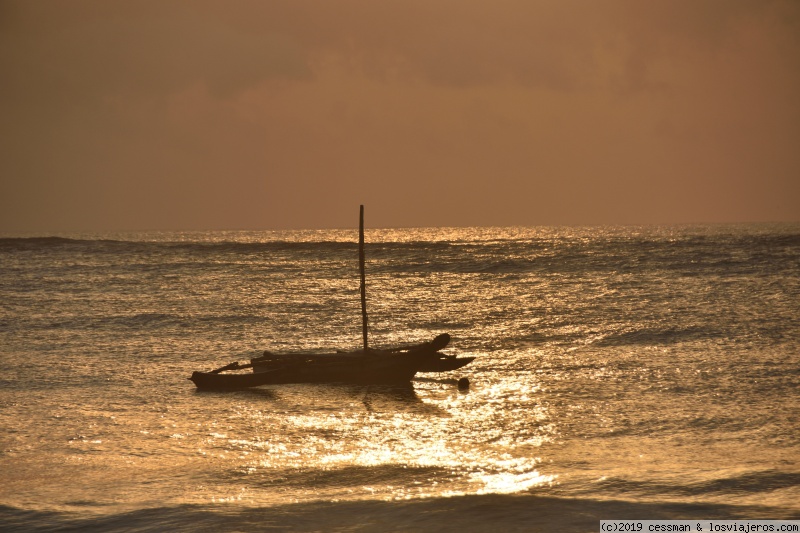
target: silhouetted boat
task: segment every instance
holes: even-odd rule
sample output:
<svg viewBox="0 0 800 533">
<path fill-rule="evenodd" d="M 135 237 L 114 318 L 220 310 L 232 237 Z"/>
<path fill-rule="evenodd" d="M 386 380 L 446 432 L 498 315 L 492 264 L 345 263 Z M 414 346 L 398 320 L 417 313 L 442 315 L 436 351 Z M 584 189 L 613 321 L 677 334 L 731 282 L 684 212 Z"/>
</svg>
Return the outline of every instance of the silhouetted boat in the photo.
<svg viewBox="0 0 800 533">
<path fill-rule="evenodd" d="M 280 354 L 267 353 L 260 357 L 251 359 L 249 364 L 240 365 L 236 362 L 211 372 L 193 372 L 191 379 L 199 389 L 214 390 L 232 390 L 271 384 L 298 383 L 323 383 L 338 382 L 388 384 L 407 383 L 419 372 L 439 372 L 457 369 L 473 361 L 474 357 L 459 358 L 439 352 L 451 340 L 447 333 L 438 336 L 431 342 L 405 347 L 389 349 L 376 349 L 321 354 L 302 354 L 298 353 Z M 230 370 L 239 370 L 253 368 L 252 373 L 223 373 Z"/>
<path fill-rule="evenodd" d="M 251 359 L 249 364 L 231 363 L 210 372 L 194 372 L 190 378 L 200 390 L 234 390 L 270 384 L 295 383 L 324 383 L 337 382 L 393 384 L 410 382 L 417 372 L 442 372 L 458 369 L 473 361 L 474 357 L 457 358 L 440 352 L 450 342 L 450 334 L 442 333 L 429 342 L 413 345 L 387 349 L 372 349 L 368 347 L 365 287 L 363 221 L 363 206 L 361 206 L 359 233 L 359 257 L 361 280 L 363 350 L 322 354 L 304 353 L 275 354 L 267 351 L 263 356 Z M 223 372 L 250 368 L 252 372 L 227 374 Z"/>
</svg>

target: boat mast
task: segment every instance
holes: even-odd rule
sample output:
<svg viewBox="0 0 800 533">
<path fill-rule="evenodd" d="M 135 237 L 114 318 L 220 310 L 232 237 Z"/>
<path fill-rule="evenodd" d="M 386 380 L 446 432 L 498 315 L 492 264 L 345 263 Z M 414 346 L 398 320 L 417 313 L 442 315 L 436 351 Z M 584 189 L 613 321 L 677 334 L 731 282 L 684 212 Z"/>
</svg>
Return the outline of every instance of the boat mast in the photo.
<svg viewBox="0 0 800 533">
<path fill-rule="evenodd" d="M 361 308 L 362 312 L 362 323 L 363 349 L 366 354 L 368 350 L 367 317 L 366 302 L 365 269 L 364 234 L 364 206 L 361 204 L 360 209 L 359 234 L 359 255 L 360 277 Z"/>
</svg>

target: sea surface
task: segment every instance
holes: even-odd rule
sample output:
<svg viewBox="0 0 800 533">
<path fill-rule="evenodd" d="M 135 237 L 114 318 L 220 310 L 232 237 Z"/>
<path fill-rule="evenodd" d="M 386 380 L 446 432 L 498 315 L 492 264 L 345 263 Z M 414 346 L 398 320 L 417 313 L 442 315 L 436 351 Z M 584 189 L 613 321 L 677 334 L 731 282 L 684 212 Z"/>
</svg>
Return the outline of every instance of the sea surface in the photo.
<svg viewBox="0 0 800 533">
<path fill-rule="evenodd" d="M 600 519 L 800 519 L 800 224 L 654 227 L 492 228 L 366 230 L 367 295 L 372 347 L 427 341 L 443 331 L 453 335 L 447 353 L 477 357 L 472 364 L 451 373 L 419 374 L 409 386 L 277 385 L 230 393 L 198 392 L 187 378 L 195 370 L 208 370 L 262 353 L 356 349 L 361 341 L 357 230 L 10 235 L 0 238 L 0 531 L 598 531 Z M 455 385 L 464 376 L 472 382 L 466 392 Z"/>
</svg>

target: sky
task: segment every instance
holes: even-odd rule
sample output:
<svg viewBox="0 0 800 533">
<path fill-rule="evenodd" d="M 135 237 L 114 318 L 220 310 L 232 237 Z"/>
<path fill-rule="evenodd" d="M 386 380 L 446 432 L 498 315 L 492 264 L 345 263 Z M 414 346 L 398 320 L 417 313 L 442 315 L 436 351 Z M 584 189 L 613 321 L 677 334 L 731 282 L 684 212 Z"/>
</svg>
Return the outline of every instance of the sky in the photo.
<svg viewBox="0 0 800 533">
<path fill-rule="evenodd" d="M 357 224 L 358 204 L 365 204 L 367 227 L 618 225 L 800 221 L 800 2 L 793 0 L 186 0 L 0 1 L 0 232 L 343 228 Z"/>
</svg>

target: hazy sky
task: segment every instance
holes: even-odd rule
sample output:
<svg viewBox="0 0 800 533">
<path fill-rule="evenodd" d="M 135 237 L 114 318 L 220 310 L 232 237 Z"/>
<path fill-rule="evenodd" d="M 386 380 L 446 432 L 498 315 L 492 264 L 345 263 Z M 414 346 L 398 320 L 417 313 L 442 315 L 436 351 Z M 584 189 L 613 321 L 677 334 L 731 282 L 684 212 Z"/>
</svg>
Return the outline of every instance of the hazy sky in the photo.
<svg viewBox="0 0 800 533">
<path fill-rule="evenodd" d="M 547 0 L 366 0 L 0 1 L 0 232 L 151 229 L 255 229 L 352 227 L 363 202 L 369 227 L 431 226 L 629 224 L 800 220 L 800 2 L 793 0 Z"/>
</svg>

